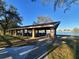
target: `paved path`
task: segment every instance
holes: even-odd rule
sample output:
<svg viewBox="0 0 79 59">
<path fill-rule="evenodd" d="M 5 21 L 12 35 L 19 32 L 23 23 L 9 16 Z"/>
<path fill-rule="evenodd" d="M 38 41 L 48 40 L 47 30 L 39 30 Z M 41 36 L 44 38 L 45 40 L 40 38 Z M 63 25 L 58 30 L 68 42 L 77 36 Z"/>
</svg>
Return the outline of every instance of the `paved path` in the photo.
<svg viewBox="0 0 79 59">
<path fill-rule="evenodd" d="M 52 41 L 47 40 L 49 41 L 41 41 L 37 42 L 37 44 L 29 46 L 15 47 L 11 48 L 7 48 L 0 50 L 0 59 L 38 59 L 36 58 L 40 59 L 40 57 L 46 53 L 49 49 L 50 44 L 52 47 Z"/>
</svg>

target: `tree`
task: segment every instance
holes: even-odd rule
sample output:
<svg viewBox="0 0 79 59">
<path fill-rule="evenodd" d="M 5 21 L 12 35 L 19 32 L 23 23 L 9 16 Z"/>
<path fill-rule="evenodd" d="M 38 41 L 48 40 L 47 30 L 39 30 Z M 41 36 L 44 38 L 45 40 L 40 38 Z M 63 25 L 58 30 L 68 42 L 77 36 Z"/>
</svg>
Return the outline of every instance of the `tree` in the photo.
<svg viewBox="0 0 79 59">
<path fill-rule="evenodd" d="M 20 26 L 18 25 L 21 24 L 22 19 L 19 15 L 15 7 L 11 5 L 10 6 L 6 5 L 6 3 L 4 1 L 0 0 L 0 25 L 3 31 L 3 33 L 5 36 L 7 29 L 15 27 L 16 27 Z"/>
<path fill-rule="evenodd" d="M 79 32 L 79 28 L 73 28 L 72 32 L 77 33 Z"/>
<path fill-rule="evenodd" d="M 40 24 L 53 22 L 53 21 L 50 17 L 44 16 L 39 16 L 38 18 L 37 16 L 37 21 L 35 22 L 34 20 L 33 24 Z"/>
<path fill-rule="evenodd" d="M 55 12 L 57 8 L 63 7 L 64 8 L 64 12 L 66 12 L 69 8 L 70 10 L 70 7 L 74 4 L 79 4 L 79 0 L 39 0 L 44 4 L 51 4 L 53 7 Z M 33 2 L 38 1 L 36 0 L 30 0 Z"/>
</svg>

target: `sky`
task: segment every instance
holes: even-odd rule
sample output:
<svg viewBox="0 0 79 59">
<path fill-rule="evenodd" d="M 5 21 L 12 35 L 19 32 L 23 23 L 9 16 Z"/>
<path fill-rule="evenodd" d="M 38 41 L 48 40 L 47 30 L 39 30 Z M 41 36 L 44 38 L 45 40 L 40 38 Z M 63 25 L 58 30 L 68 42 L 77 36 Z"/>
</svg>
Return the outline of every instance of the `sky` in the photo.
<svg viewBox="0 0 79 59">
<path fill-rule="evenodd" d="M 38 16 L 46 16 L 50 17 L 53 21 L 60 21 L 61 22 L 58 28 L 60 29 L 64 29 L 62 28 L 66 29 L 70 29 L 76 27 L 78 27 L 79 29 L 79 4 L 75 5 L 71 5 L 73 6 L 68 10 L 67 9 L 66 13 L 64 13 L 62 8 L 58 8 L 54 13 L 53 8 L 53 6 L 49 4 L 45 5 L 44 5 L 38 0 L 35 2 L 31 2 L 31 0 L 5 0 L 8 5 L 12 5 L 17 8 L 17 10 L 21 17 L 23 17 L 23 22 L 22 20 L 23 26 L 28 25 L 30 25 L 34 22 L 32 21 L 36 21 Z"/>
</svg>

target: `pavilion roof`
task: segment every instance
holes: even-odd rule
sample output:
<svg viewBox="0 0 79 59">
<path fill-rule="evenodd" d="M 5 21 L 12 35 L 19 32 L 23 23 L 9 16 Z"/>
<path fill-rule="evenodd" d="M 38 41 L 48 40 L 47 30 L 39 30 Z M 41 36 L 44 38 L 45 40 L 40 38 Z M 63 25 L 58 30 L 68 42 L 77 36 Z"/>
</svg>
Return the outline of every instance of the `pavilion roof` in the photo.
<svg viewBox="0 0 79 59">
<path fill-rule="evenodd" d="M 47 28 L 48 27 L 49 28 L 54 27 L 52 28 L 57 28 L 60 23 L 60 21 L 56 21 L 58 22 L 53 22 L 40 24 L 36 24 L 25 26 L 20 26 L 22 27 L 8 29 L 9 30 L 22 29 L 26 29 L 39 28 Z"/>
</svg>

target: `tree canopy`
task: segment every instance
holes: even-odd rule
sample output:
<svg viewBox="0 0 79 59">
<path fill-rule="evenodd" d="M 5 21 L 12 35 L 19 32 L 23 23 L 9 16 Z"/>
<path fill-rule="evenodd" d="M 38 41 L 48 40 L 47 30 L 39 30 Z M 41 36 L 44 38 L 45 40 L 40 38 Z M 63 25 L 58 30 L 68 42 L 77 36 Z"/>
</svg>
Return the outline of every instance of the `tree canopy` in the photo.
<svg viewBox="0 0 79 59">
<path fill-rule="evenodd" d="M 77 33 L 79 33 L 79 28 L 76 27 L 72 29 L 72 32 Z"/>
<path fill-rule="evenodd" d="M 46 16 L 38 16 L 36 21 L 33 22 L 33 24 L 40 24 L 53 22 L 53 21 L 50 17 Z"/>
<path fill-rule="evenodd" d="M 49 23 L 54 21 L 49 17 L 44 16 L 40 16 L 38 17 L 37 18 L 37 23 L 41 24 L 42 23 Z"/>
<path fill-rule="evenodd" d="M 56 9 L 58 8 L 63 7 L 65 13 L 69 8 L 70 10 L 70 7 L 74 4 L 79 4 L 79 0 L 39 0 L 42 2 L 40 3 L 47 4 L 51 4 L 53 7 L 54 11 L 58 10 Z M 38 1 L 36 0 L 30 0 L 33 2 Z"/>
<path fill-rule="evenodd" d="M 6 5 L 6 3 L 2 0 L 0 0 L 0 24 L 1 30 L 2 28 L 5 35 L 7 29 L 16 27 L 20 26 L 18 25 L 21 24 L 22 19 L 19 15 L 16 8 L 14 6 L 10 5 L 11 6 Z"/>
</svg>

